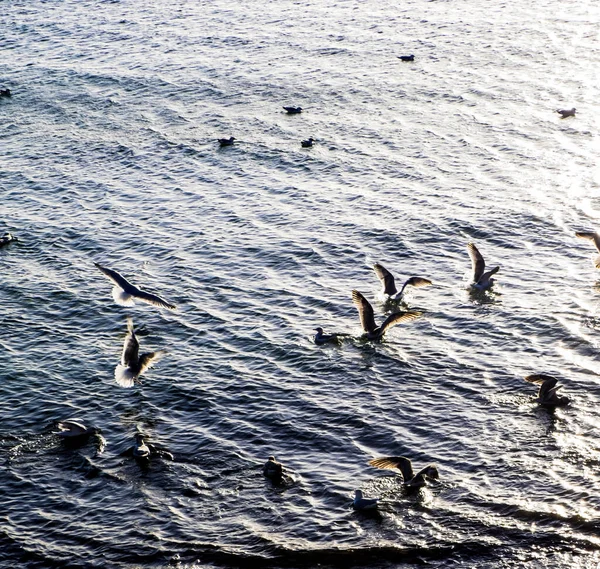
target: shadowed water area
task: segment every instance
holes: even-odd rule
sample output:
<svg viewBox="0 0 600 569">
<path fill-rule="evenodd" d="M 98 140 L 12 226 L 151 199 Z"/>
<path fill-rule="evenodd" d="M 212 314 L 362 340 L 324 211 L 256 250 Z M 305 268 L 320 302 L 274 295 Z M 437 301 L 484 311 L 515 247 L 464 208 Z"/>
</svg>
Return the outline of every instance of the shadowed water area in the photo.
<svg viewBox="0 0 600 569">
<path fill-rule="evenodd" d="M 5 1 L 0 12 L 0 88 L 11 88 L 12 97 L 0 98 L 0 234 L 9 230 L 21 240 L 0 249 L 0 434 L 0 568 L 247 567 L 593 567 L 600 561 L 599 388 L 600 281 L 593 243 L 574 236 L 600 227 L 598 4 L 587 0 L 566 7 L 556 0 L 505 3 L 412 0 L 408 2 L 133 2 Z M 379 324 L 387 312 L 372 265 L 379 261 L 401 282 L 413 274 L 431 279 L 433 286 L 407 292 L 406 303 L 424 315 L 390 330 L 381 343 L 365 342 L 350 292 L 357 288 L 372 304 Z M 143 351 L 167 351 L 136 387 L 125 389 L 114 381 L 130 316 Z M 441 477 L 419 493 L 407 494 L 397 473 L 368 466 L 370 458 L 404 454 L 419 468 L 435 462 Z M 142 303 L 127 308 L 112 301 L 111 284 L 93 262 L 115 269 L 141 288 L 162 295 L 179 308 L 172 312 Z M 536 388 L 522 377 L 543 372 L 557 376 L 572 404 L 552 412 L 536 405 Z M 492 290 L 470 293 L 469 241 L 475 242 L 490 267 L 501 265 Z M 57 421 L 71 417 L 101 429 L 101 435 L 69 445 L 55 434 Z M 142 465 L 127 454 L 138 431 L 174 455 Z M 351 509 L 355 488 L 380 499 L 379 515 L 366 516 Z M 261 467 L 274 454 L 288 470 L 282 485 L 266 480 Z M 351 335 L 338 345 L 316 346 L 311 339 L 316 327 Z M 577 107 L 577 116 L 562 120 L 555 109 Z M 302 114 L 286 115 L 282 106 L 303 106 Z M 220 149 L 216 140 L 232 136 L 236 144 Z M 311 136 L 313 148 L 300 147 Z"/>
</svg>

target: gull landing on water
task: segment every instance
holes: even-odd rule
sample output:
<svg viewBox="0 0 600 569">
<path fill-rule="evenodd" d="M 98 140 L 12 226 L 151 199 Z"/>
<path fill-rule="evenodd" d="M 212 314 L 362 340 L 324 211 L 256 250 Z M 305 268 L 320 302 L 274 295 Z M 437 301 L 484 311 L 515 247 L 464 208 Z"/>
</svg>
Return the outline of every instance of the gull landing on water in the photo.
<svg viewBox="0 0 600 569">
<path fill-rule="evenodd" d="M 112 294 L 114 299 L 117 304 L 125 306 L 131 306 L 135 304 L 134 299 L 136 299 L 160 307 L 166 308 L 171 310 L 175 310 L 176 306 L 156 295 L 143 291 L 127 281 L 122 275 L 115 271 L 104 267 L 97 263 L 93 264 L 108 277 L 115 285 L 112 290 Z"/>
<path fill-rule="evenodd" d="M 596 232 L 576 232 L 576 237 L 592 241 L 599 252 L 600 252 L 600 234 Z M 595 267 L 600 270 L 600 254 L 594 260 Z"/>
<path fill-rule="evenodd" d="M 417 288 L 428 286 L 433 284 L 430 280 L 420 277 L 411 277 L 405 281 L 400 291 L 397 290 L 394 277 L 387 269 L 377 262 L 373 267 L 373 268 L 383 287 L 382 293 L 390 298 L 390 300 L 397 301 L 401 300 L 405 289 L 408 285 Z"/>
<path fill-rule="evenodd" d="M 407 322 L 415 319 L 423 314 L 418 311 L 413 311 L 401 312 L 392 314 L 385 319 L 381 326 L 378 327 L 375 321 L 373 308 L 363 295 L 358 290 L 352 290 L 352 296 L 353 302 L 357 307 L 361 324 L 369 340 L 379 341 L 388 329 L 400 323 Z"/>
<path fill-rule="evenodd" d="M 499 266 L 495 267 L 485 273 L 485 263 L 484 259 L 476 247 L 473 243 L 468 243 L 467 247 L 472 264 L 473 275 L 472 278 L 472 286 L 477 289 L 481 290 L 485 290 L 489 288 L 493 285 L 494 281 L 491 277 L 500 270 Z"/>
<path fill-rule="evenodd" d="M 136 383 L 140 383 L 139 376 L 143 374 L 157 359 L 165 353 L 164 351 L 146 353 L 139 356 L 139 343 L 134 331 L 132 320 L 128 318 L 128 332 L 125 339 L 121 359 L 121 363 L 116 366 L 115 371 L 115 379 L 118 384 L 123 387 L 132 387 Z"/>
<path fill-rule="evenodd" d="M 427 479 L 439 479 L 439 473 L 435 465 L 429 465 L 414 475 L 411 460 L 403 456 L 395 456 L 393 457 L 383 457 L 370 460 L 369 464 L 377 468 L 384 469 L 398 469 L 403 477 L 403 485 L 408 490 L 417 490 L 427 485 Z"/>
<path fill-rule="evenodd" d="M 569 405 L 570 401 L 568 397 L 558 395 L 557 391 L 563 386 L 558 384 L 558 380 L 552 376 L 544 374 L 534 374 L 525 377 L 524 379 L 531 383 L 539 384 L 540 386 L 536 400 L 540 406 L 548 408 L 554 408 L 558 406 L 564 406 Z"/>
</svg>

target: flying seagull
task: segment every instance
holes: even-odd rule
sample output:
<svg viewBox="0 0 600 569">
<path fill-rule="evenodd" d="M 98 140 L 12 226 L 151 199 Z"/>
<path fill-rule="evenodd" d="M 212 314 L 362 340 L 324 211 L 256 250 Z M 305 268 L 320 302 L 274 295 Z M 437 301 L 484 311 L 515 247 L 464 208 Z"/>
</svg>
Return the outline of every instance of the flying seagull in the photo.
<svg viewBox="0 0 600 569">
<path fill-rule="evenodd" d="M 540 406 L 551 408 L 558 406 L 567 406 L 570 402 L 568 397 L 558 395 L 557 391 L 563 386 L 558 384 L 558 380 L 552 376 L 544 374 L 534 374 L 524 377 L 526 381 L 540 385 L 537 398 L 536 400 Z"/>
<path fill-rule="evenodd" d="M 398 469 L 403 477 L 403 485 L 409 490 L 417 490 L 427 485 L 427 479 L 439 479 L 439 474 L 435 465 L 428 465 L 416 474 L 413 471 L 411 460 L 403 456 L 394 456 L 392 457 L 383 457 L 370 460 L 369 464 L 377 468 L 386 469 Z"/>
<path fill-rule="evenodd" d="M 383 287 L 382 292 L 385 295 L 389 296 L 391 300 L 396 301 L 401 300 L 405 289 L 408 286 L 419 288 L 432 285 L 431 281 L 425 278 L 419 277 L 411 277 L 405 281 L 400 291 L 397 290 L 394 277 L 383 265 L 376 263 L 373 268 Z"/>
<path fill-rule="evenodd" d="M 369 340 L 379 341 L 388 329 L 400 323 L 406 322 L 413 320 L 422 315 L 420 311 L 413 311 L 401 312 L 392 314 L 385 319 L 381 326 L 378 327 L 375 321 L 373 309 L 371 305 L 359 291 L 353 289 L 352 294 L 353 302 L 357 307 L 362 327 L 365 332 Z"/>
<path fill-rule="evenodd" d="M 600 234 L 596 232 L 576 232 L 576 237 L 580 238 L 593 241 L 594 245 L 595 245 L 597 250 L 600 252 Z M 600 254 L 594 260 L 595 267 L 600 270 Z"/>
<path fill-rule="evenodd" d="M 132 319 L 128 318 L 128 332 L 125 339 L 120 363 L 115 367 L 115 379 L 118 384 L 123 387 L 132 387 L 136 383 L 140 383 L 139 376 L 143 374 L 157 359 L 165 353 L 164 351 L 145 353 L 139 356 L 139 343 L 134 331 Z"/>
<path fill-rule="evenodd" d="M 97 263 L 93 264 L 108 277 L 115 285 L 112 290 L 112 294 L 114 299 L 117 304 L 125 306 L 131 306 L 135 303 L 134 298 L 147 303 L 172 310 L 176 310 L 176 306 L 156 295 L 144 291 L 129 283 L 122 275 L 115 271 L 102 266 Z"/>
<path fill-rule="evenodd" d="M 472 286 L 480 290 L 484 290 L 491 287 L 495 281 L 491 277 L 500 270 L 499 266 L 495 267 L 485 273 L 485 261 L 475 245 L 472 243 L 468 243 L 467 247 L 472 264 L 472 269 L 473 273 L 472 280 Z"/>
</svg>

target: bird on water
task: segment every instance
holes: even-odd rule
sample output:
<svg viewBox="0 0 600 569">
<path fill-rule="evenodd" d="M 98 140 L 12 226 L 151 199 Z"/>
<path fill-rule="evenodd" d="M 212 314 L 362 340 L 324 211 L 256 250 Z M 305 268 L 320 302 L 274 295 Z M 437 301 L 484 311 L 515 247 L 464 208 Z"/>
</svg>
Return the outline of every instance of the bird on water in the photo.
<svg viewBox="0 0 600 569">
<path fill-rule="evenodd" d="M 360 321 L 363 329 L 366 333 L 367 338 L 370 340 L 378 341 L 382 338 L 386 331 L 395 325 L 413 320 L 422 315 L 420 311 L 412 311 L 400 312 L 392 314 L 385 319 L 381 326 L 377 326 L 374 317 L 374 312 L 371 305 L 359 291 L 353 289 L 352 294 L 353 302 L 358 310 Z"/>
<path fill-rule="evenodd" d="M 554 408 L 558 406 L 564 406 L 569 405 L 570 399 L 566 396 L 558 395 L 557 391 L 563 387 L 558 384 L 558 379 L 552 376 L 545 374 L 533 374 L 525 377 L 524 379 L 528 382 L 540 385 L 536 401 L 541 406 L 547 408 Z"/>
<path fill-rule="evenodd" d="M 299 114 L 302 112 L 302 108 L 300 106 L 296 107 L 290 106 L 283 106 L 284 110 L 288 113 L 286 114 Z"/>
<path fill-rule="evenodd" d="M 398 56 L 398 58 L 405 62 L 410 62 L 414 61 L 415 57 L 414 54 L 410 54 L 412 55 L 404 55 Z"/>
<path fill-rule="evenodd" d="M 57 422 L 56 426 L 58 430 L 53 433 L 64 439 L 73 439 L 81 437 L 88 437 L 99 432 L 97 428 L 93 427 L 86 427 L 82 422 L 77 419 L 69 419 Z"/>
<path fill-rule="evenodd" d="M 132 320 L 130 317 L 127 322 L 128 326 L 128 331 L 124 341 L 123 349 L 120 362 L 115 369 L 115 379 L 118 384 L 123 387 L 132 387 L 136 383 L 140 383 L 139 377 L 161 356 L 167 352 L 160 351 L 145 353 L 139 356 L 139 343 L 135 334 Z"/>
<path fill-rule="evenodd" d="M 468 243 L 467 248 L 472 264 L 472 286 L 479 290 L 485 290 L 491 287 L 494 283 L 492 276 L 500 270 L 499 265 L 490 270 L 485 273 L 485 262 L 483 257 L 477 248 L 473 243 Z"/>
<path fill-rule="evenodd" d="M 379 498 L 364 498 L 362 490 L 355 490 L 355 497 L 353 501 L 353 508 L 358 511 L 363 510 L 375 510 L 378 506 Z"/>
<path fill-rule="evenodd" d="M 435 465 L 429 465 L 424 468 L 415 474 L 412 465 L 411 460 L 403 456 L 386 457 L 376 458 L 369 461 L 369 465 L 382 469 L 396 469 L 400 471 L 403 479 L 403 485 L 408 491 L 417 490 L 427 485 L 427 479 L 439 479 L 439 473 Z"/>
<path fill-rule="evenodd" d="M 134 299 L 136 299 L 160 307 L 175 310 L 176 306 L 170 303 L 164 299 L 156 295 L 144 291 L 127 281 L 122 275 L 115 271 L 102 266 L 97 263 L 93 264 L 110 279 L 115 285 L 112 290 L 112 294 L 114 299 L 117 304 L 125 306 L 131 306 L 135 304 Z"/>
<path fill-rule="evenodd" d="M 232 146 L 234 143 L 235 137 L 231 136 L 232 137 L 218 139 L 218 144 L 219 142 L 220 147 Z"/>
<path fill-rule="evenodd" d="M 576 114 L 576 108 L 571 108 L 573 109 L 557 109 L 556 112 L 560 114 L 562 119 L 563 118 L 574 117 Z"/>
<path fill-rule="evenodd" d="M 390 300 L 397 301 L 402 299 L 404 291 L 407 286 L 418 288 L 424 287 L 432 285 L 431 281 L 425 278 L 419 277 L 411 277 L 405 281 L 399 292 L 396 287 L 394 276 L 383 265 L 376 263 L 373 268 L 383 287 L 382 293 L 390 298 Z"/>
<path fill-rule="evenodd" d="M 12 94 L 11 93 L 10 89 L 6 88 L 7 89 L 0 89 L 0 97 L 11 97 Z"/>
<path fill-rule="evenodd" d="M 304 148 L 308 148 L 313 146 L 314 140 L 312 137 L 308 138 L 308 139 L 301 141 L 301 146 Z"/>
<path fill-rule="evenodd" d="M 3 236 L 1 237 L 0 238 L 0 247 L 3 247 L 13 242 L 19 241 L 18 240 L 18 238 L 14 236 L 9 232 L 5 232 Z"/>
<path fill-rule="evenodd" d="M 334 333 L 329 334 L 325 334 L 322 327 L 315 328 L 316 333 L 314 336 L 314 340 L 315 344 L 320 345 L 331 343 L 339 343 L 341 338 L 346 335 L 342 334 Z"/>
<path fill-rule="evenodd" d="M 263 468 L 263 472 L 264 476 L 274 481 L 280 481 L 282 478 L 284 469 L 282 464 L 277 461 L 274 456 L 269 456 L 269 457 Z"/>
<path fill-rule="evenodd" d="M 576 237 L 592 241 L 599 253 L 600 251 L 600 234 L 597 232 L 589 232 L 576 232 Z M 594 260 L 595 267 L 600 270 L 600 254 Z"/>
</svg>

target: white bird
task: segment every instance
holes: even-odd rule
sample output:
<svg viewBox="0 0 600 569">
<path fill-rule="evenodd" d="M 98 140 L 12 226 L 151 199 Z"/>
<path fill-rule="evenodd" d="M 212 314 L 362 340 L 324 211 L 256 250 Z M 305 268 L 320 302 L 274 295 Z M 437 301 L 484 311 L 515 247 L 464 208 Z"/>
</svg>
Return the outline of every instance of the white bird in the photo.
<svg viewBox="0 0 600 569">
<path fill-rule="evenodd" d="M 419 288 L 432 285 L 431 281 L 425 278 L 419 277 L 411 277 L 405 281 L 400 291 L 397 290 L 394 277 L 387 269 L 377 262 L 373 267 L 373 268 L 383 287 L 382 292 L 385 295 L 389 296 L 391 300 L 396 301 L 401 300 L 405 289 L 408 286 Z"/>
<path fill-rule="evenodd" d="M 144 291 L 129 282 L 121 275 L 117 272 L 102 266 L 97 263 L 93 264 L 108 277 L 115 285 L 112 290 L 112 294 L 114 299 L 117 304 L 125 306 L 133 306 L 135 299 L 160 307 L 166 308 L 174 311 L 177 307 L 164 299 L 156 295 Z"/>
<path fill-rule="evenodd" d="M 557 391 L 563 386 L 558 384 L 558 380 L 552 376 L 544 374 L 532 374 L 524 378 L 526 381 L 540 385 L 537 398 L 536 400 L 540 406 L 551 408 L 569 405 L 570 401 L 568 397 L 558 395 Z"/>
<path fill-rule="evenodd" d="M 600 252 L 600 234 L 597 232 L 576 232 L 576 237 L 592 241 L 599 252 Z M 600 254 L 594 260 L 595 267 L 600 270 Z"/>
<path fill-rule="evenodd" d="M 283 476 L 283 465 L 275 460 L 275 456 L 270 456 L 265 464 L 263 468 L 263 472 L 264 476 L 272 480 L 277 481 L 281 480 Z"/>
<path fill-rule="evenodd" d="M 391 457 L 383 457 L 370 460 L 369 464 L 377 468 L 386 469 L 399 469 L 403 479 L 403 485 L 408 490 L 417 490 L 427 485 L 427 479 L 439 479 L 439 473 L 435 465 L 428 465 L 416 474 L 414 474 L 411 461 L 407 458 L 403 456 L 395 456 Z"/>
<path fill-rule="evenodd" d="M 355 497 L 353 501 L 353 508 L 356 510 L 372 510 L 377 508 L 378 504 L 379 498 L 372 498 L 368 499 L 363 497 L 363 492 L 360 490 L 355 490 Z"/>
<path fill-rule="evenodd" d="M 86 437 L 98 433 L 98 429 L 94 427 L 86 427 L 82 422 L 77 419 L 68 419 L 63 421 L 59 421 L 55 426 L 59 429 L 53 433 L 62 438 L 69 439 L 80 437 Z"/>
<path fill-rule="evenodd" d="M 127 322 L 128 324 L 128 332 L 125 338 L 122 352 L 121 361 L 115 368 L 115 379 L 118 384 L 123 387 L 132 387 L 136 383 L 140 383 L 139 378 L 147 369 L 153 365 L 156 360 L 166 352 L 161 350 L 160 351 L 145 353 L 139 356 L 139 343 L 134 331 L 132 319 L 130 317 Z"/>
<path fill-rule="evenodd" d="M 374 317 L 373 307 L 359 291 L 353 289 L 352 294 L 353 302 L 358 309 L 360 321 L 368 339 L 372 340 L 379 341 L 388 329 L 400 323 L 410 321 L 415 319 L 423 314 L 418 311 L 413 311 L 401 312 L 392 314 L 385 319 L 381 326 L 377 326 Z"/>
<path fill-rule="evenodd" d="M 485 273 L 485 261 L 475 245 L 472 243 L 468 243 L 467 247 L 472 264 L 472 269 L 473 273 L 472 280 L 472 286 L 480 290 L 484 290 L 490 288 L 493 284 L 495 280 L 491 277 L 499 271 L 501 267 L 497 266 Z"/>
</svg>

